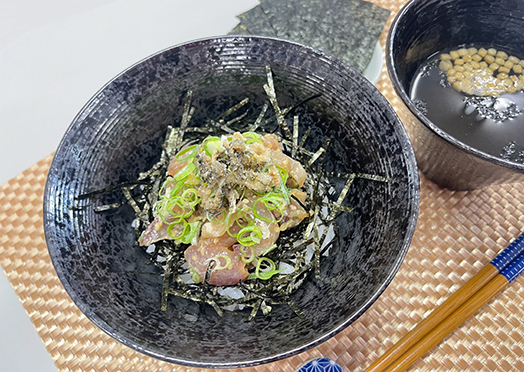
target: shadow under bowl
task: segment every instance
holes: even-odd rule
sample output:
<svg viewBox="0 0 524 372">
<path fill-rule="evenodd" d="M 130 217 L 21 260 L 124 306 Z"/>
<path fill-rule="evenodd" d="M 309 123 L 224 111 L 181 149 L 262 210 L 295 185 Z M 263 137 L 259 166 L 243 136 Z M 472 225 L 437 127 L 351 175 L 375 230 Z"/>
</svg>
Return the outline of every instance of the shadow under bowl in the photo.
<svg viewBox="0 0 524 372">
<path fill-rule="evenodd" d="M 412 0 L 405 5 L 394 19 L 387 38 L 386 55 L 387 69 L 394 88 L 402 103 L 399 114 L 407 130 L 414 148 L 419 168 L 426 177 L 441 186 L 455 190 L 473 190 L 491 185 L 524 181 L 524 164 L 519 163 L 495 156 L 464 143 L 446 132 L 430 121 L 410 99 L 410 90 L 418 68 L 432 55 L 462 45 L 478 45 L 486 48 L 493 47 L 524 56 L 524 2 L 515 0 Z M 482 141 L 488 143 L 493 139 L 487 136 Z"/>
<path fill-rule="evenodd" d="M 47 180 L 44 204 L 44 228 L 50 255 L 57 273 L 68 294 L 83 313 L 106 333 L 135 350 L 168 362 L 203 368 L 233 368 L 275 361 L 304 351 L 328 339 L 352 323 L 376 300 L 393 278 L 405 256 L 413 234 L 418 211 L 419 191 L 417 167 L 407 134 L 392 108 L 375 87 L 359 74 L 336 60 L 308 47 L 272 38 L 229 36 L 194 41 L 164 50 L 132 66 L 104 86 L 77 115 L 56 151 Z M 162 141 L 168 125 L 179 126 L 185 93 L 192 91 L 194 112 L 191 122 L 197 125 L 217 116 L 246 97 L 250 98 L 249 110 L 256 114 L 267 99 L 263 89 L 266 78 L 266 64 L 273 71 L 277 96 L 282 107 L 287 107 L 319 94 L 300 106 L 300 136 L 311 127 L 305 146 L 314 151 L 331 137 L 325 169 L 332 172 L 373 174 L 388 178 L 389 182 L 357 178 L 348 193 L 347 202 L 354 210 L 336 217 L 339 234 L 330 251 L 330 256 L 321 258 L 320 279 L 310 276 L 290 298 L 305 315 L 299 317 L 286 305 L 276 305 L 268 317 L 260 315 L 248 322 L 246 312 L 229 312 L 219 317 L 212 307 L 170 295 L 167 312 L 161 310 L 162 277 L 155 266 L 147 264 L 148 254 L 136 244 L 132 225 L 135 215 L 129 205 L 103 214 L 94 212 L 97 198 L 77 199 L 82 194 L 136 179 L 139 173 L 148 169 L 160 158 Z M 332 185 L 339 193 L 347 180 L 333 177 Z M 122 201 L 122 195 L 115 191 L 111 201 Z"/>
</svg>

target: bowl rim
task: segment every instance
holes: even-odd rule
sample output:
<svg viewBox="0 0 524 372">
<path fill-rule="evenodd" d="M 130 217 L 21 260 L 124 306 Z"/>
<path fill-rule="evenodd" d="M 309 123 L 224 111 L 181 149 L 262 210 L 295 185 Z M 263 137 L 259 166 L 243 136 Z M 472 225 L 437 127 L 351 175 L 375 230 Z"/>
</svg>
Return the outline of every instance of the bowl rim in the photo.
<svg viewBox="0 0 524 372">
<path fill-rule="evenodd" d="M 85 103 L 73 119 L 64 134 L 53 157 L 49 170 L 44 191 L 43 206 L 44 233 L 53 266 L 61 283 L 74 304 L 78 307 L 81 312 L 101 330 L 119 342 L 139 352 L 166 362 L 197 368 L 239 368 L 256 366 L 288 358 L 308 350 L 326 341 L 345 329 L 361 316 L 382 294 L 394 278 L 404 260 L 411 243 L 414 234 L 419 212 L 420 196 L 420 183 L 417 165 L 414 151 L 406 131 L 399 117 L 389 102 L 375 86 L 369 80 L 356 70 L 338 59 L 310 46 L 280 38 L 254 35 L 219 35 L 195 39 L 170 46 L 149 55 L 121 71 L 94 93 L 92 97 Z M 48 243 L 54 241 L 50 227 L 52 220 L 49 212 L 54 208 L 51 198 L 52 177 L 60 149 L 65 146 L 66 140 L 70 132 L 76 128 L 77 122 L 86 110 L 106 88 L 119 78 L 145 61 L 169 51 L 202 43 L 208 43 L 219 40 L 231 41 L 246 40 L 269 40 L 275 42 L 295 45 L 300 48 L 308 49 L 321 58 L 328 60 L 339 68 L 354 73 L 362 84 L 368 84 L 372 91 L 377 93 L 374 98 L 389 111 L 395 123 L 395 127 L 404 157 L 408 183 L 408 190 L 411 196 L 407 202 L 407 212 L 411 213 L 406 222 L 404 239 L 398 243 L 399 253 L 391 265 L 389 274 L 373 294 L 362 305 L 359 310 L 351 316 L 346 318 L 338 326 L 308 342 L 294 348 L 275 354 L 260 358 L 248 358 L 240 362 L 210 362 L 192 361 L 170 356 L 162 355 L 149 348 L 138 345 L 132 340 L 122 335 L 105 321 L 97 315 L 96 311 L 87 307 L 84 301 L 80 300 L 70 284 L 67 280 L 61 266 L 55 265 L 58 248 Z"/>
<path fill-rule="evenodd" d="M 418 120 L 429 130 L 450 145 L 459 149 L 480 159 L 521 173 L 524 172 L 524 164 L 511 161 L 488 153 L 478 149 L 463 142 L 452 136 L 430 121 L 424 115 L 413 103 L 400 80 L 396 72 L 395 65 L 393 58 L 393 39 L 396 37 L 401 19 L 415 7 L 420 4 L 426 4 L 428 0 L 409 0 L 397 14 L 393 20 L 386 39 L 386 65 L 389 76 L 395 91 L 403 103 L 415 117 Z"/>
</svg>

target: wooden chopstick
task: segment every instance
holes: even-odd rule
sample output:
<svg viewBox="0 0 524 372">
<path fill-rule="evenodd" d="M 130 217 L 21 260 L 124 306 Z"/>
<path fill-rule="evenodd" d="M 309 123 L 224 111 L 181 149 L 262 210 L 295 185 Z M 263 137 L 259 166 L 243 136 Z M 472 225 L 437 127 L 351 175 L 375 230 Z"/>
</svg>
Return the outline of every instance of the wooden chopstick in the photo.
<svg viewBox="0 0 524 372">
<path fill-rule="evenodd" d="M 486 303 L 497 293 L 507 286 L 510 280 L 502 273 L 518 270 L 513 267 L 524 259 L 524 234 L 522 234 L 485 267 L 420 323 L 409 332 L 390 349 L 370 365 L 364 372 L 397 372 L 405 369 L 454 329 Z"/>
<path fill-rule="evenodd" d="M 383 372 L 397 372 L 404 371 L 414 362 L 442 340 L 446 336 L 493 298 L 498 293 L 509 284 L 508 280 L 502 275 L 498 275 L 471 297 L 449 316 L 445 318 L 434 328 L 412 347 L 407 350 L 388 368 Z"/>
<path fill-rule="evenodd" d="M 365 370 L 365 372 L 381 372 L 419 341 L 424 336 L 434 328 L 442 319 L 447 317 L 463 303 L 465 297 L 470 293 L 474 293 L 484 286 L 498 274 L 498 270 L 492 265 L 488 264 L 483 269 L 452 295 L 426 318 L 401 339 L 390 349 Z"/>
</svg>

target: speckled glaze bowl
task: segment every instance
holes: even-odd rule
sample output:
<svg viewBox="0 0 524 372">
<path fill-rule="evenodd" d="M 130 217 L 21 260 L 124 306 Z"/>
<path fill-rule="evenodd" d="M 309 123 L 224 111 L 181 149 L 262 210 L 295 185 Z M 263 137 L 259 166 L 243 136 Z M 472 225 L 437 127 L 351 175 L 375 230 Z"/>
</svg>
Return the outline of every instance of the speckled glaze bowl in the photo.
<svg viewBox="0 0 524 372">
<path fill-rule="evenodd" d="M 394 88 L 402 103 L 398 113 L 406 127 L 415 151 L 419 168 L 426 177 L 443 187 L 455 190 L 470 190 L 485 187 L 489 185 L 524 181 L 524 165 L 485 153 L 458 140 L 435 125 L 414 105 L 409 96 L 410 85 L 417 69 L 428 57 L 440 51 L 455 47 L 462 44 L 493 45 L 503 50 L 524 51 L 524 2 L 517 0 L 412 0 L 405 5 L 394 19 L 387 38 L 386 61 L 388 72 Z"/>
<path fill-rule="evenodd" d="M 392 108 L 375 87 L 359 74 L 336 60 L 305 46 L 270 38 L 228 36 L 194 41 L 164 50 L 132 66 L 104 86 L 86 105 L 74 120 L 57 150 L 48 175 L 44 204 L 44 226 L 49 252 L 56 271 L 65 288 L 80 310 L 99 327 L 120 342 L 150 356 L 174 363 L 196 367 L 227 368 L 256 365 L 294 355 L 326 340 L 352 323 L 379 297 L 396 273 L 410 244 L 418 212 L 419 190 L 416 162 L 407 134 Z M 152 265 L 147 265 L 148 254 L 136 245 L 132 223 L 135 215 L 129 206 L 105 213 L 95 213 L 96 198 L 81 201 L 82 209 L 76 209 L 79 195 L 123 182 L 135 180 L 139 172 L 149 169 L 160 157 L 162 140 L 168 124 L 180 125 L 182 96 L 189 90 L 193 91 L 194 123 L 215 117 L 247 96 L 259 107 L 267 99 L 262 87 L 266 80 L 265 65 L 272 67 L 278 98 L 284 104 L 297 103 L 318 94 L 317 98 L 305 102 L 301 107 L 305 114 L 301 130 L 308 124 L 312 129 L 308 142 L 314 148 L 330 136 L 328 167 L 337 172 L 374 174 L 389 178 L 389 182 L 357 179 L 348 194 L 348 203 L 355 209 L 336 218 L 340 238 L 331 249 L 331 254 L 321 260 L 321 281 L 311 276 L 291 298 L 305 315 L 299 318 L 287 305 L 275 306 L 269 316 L 258 316 L 250 322 L 244 313 L 226 313 L 222 318 L 210 307 L 177 297 L 170 297 L 167 311 L 161 311 L 162 278 Z M 333 185 L 340 190 L 340 180 Z"/>
</svg>

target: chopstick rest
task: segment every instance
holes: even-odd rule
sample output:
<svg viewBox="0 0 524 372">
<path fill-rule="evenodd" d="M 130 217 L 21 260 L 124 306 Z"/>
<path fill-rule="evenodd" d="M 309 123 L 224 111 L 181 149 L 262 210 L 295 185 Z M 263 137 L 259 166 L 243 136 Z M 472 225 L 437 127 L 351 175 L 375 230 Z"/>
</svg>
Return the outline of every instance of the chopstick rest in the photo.
<svg viewBox="0 0 524 372">
<path fill-rule="evenodd" d="M 501 274 L 503 279 L 497 279 L 498 285 L 504 287 L 515 278 L 509 280 L 501 273 L 505 272 L 511 278 L 510 271 L 504 271 L 511 267 L 514 272 L 518 272 L 517 268 L 511 265 L 520 258 L 521 262 L 524 251 L 524 234 L 522 234 L 488 264 L 443 303 L 438 307 L 425 319 L 415 327 L 402 338 L 389 350 L 370 365 L 364 372 L 381 372 L 398 359 L 432 330 L 440 324 L 442 320 L 447 318 L 477 292 Z"/>
<path fill-rule="evenodd" d="M 330 359 L 326 358 L 317 358 L 306 363 L 299 369 L 295 372 L 343 372 L 341 367 L 336 363 Z"/>
</svg>

